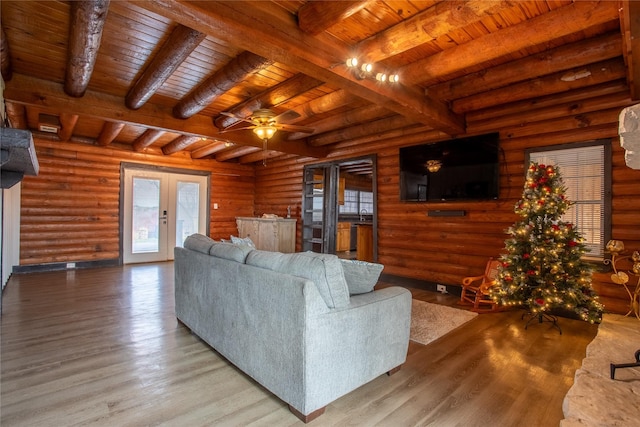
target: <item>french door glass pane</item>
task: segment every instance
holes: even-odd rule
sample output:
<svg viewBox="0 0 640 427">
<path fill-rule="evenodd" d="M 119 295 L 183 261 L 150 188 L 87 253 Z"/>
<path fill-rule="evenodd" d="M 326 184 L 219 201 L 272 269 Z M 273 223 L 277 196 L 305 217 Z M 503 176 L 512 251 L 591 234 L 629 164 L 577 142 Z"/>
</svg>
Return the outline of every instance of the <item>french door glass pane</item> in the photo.
<svg viewBox="0 0 640 427">
<path fill-rule="evenodd" d="M 198 232 L 199 218 L 199 193 L 200 187 L 198 183 L 188 182 L 177 182 L 176 213 L 176 246 L 182 247 L 185 239 L 190 235 Z"/>
<path fill-rule="evenodd" d="M 133 192 L 132 196 L 133 200 L 132 227 L 132 253 L 143 253 L 158 252 L 159 248 L 160 194 L 160 179 L 133 177 Z"/>
</svg>

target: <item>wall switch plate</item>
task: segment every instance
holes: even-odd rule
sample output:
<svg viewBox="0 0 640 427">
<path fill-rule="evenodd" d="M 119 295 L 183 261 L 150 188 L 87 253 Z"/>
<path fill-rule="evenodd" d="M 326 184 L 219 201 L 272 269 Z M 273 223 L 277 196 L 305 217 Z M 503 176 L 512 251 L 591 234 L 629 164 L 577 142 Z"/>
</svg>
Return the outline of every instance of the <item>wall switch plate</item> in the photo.
<svg viewBox="0 0 640 427">
<path fill-rule="evenodd" d="M 446 287 L 445 285 L 437 284 L 436 287 L 437 291 L 443 293 L 447 293 Z"/>
</svg>

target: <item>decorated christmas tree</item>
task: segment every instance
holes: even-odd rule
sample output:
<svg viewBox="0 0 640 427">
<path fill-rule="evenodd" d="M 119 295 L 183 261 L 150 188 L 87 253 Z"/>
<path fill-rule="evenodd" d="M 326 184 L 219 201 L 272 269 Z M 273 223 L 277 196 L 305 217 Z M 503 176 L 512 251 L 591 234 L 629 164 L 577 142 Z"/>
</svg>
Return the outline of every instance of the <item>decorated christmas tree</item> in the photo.
<svg viewBox="0 0 640 427">
<path fill-rule="evenodd" d="M 581 258 L 586 248 L 581 235 L 570 222 L 561 221 L 561 216 L 571 206 L 571 202 L 565 197 L 565 188 L 558 168 L 533 162 L 528 169 L 522 197 L 515 206 L 515 212 L 523 218 L 506 230 L 510 237 L 505 240 L 506 253 L 501 256 L 501 265 L 496 284 L 492 289 L 492 298 L 502 305 L 523 307 L 533 316 L 540 319 L 559 309 L 575 312 L 581 319 L 593 323 L 600 322 L 603 308 L 591 286 L 592 267 Z"/>
</svg>

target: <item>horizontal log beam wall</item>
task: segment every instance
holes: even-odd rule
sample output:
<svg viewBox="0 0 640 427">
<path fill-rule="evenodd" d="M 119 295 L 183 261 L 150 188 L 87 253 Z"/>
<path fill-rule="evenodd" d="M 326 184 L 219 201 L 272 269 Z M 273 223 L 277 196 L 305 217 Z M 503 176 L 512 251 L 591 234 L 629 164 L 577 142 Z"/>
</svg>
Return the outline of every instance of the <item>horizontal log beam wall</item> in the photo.
<svg viewBox="0 0 640 427">
<path fill-rule="evenodd" d="M 187 155 L 163 156 L 158 150 L 139 153 L 113 148 L 100 147 L 79 143 L 64 143 L 36 139 L 35 143 L 40 169 L 37 177 L 26 176 L 22 183 L 21 200 L 21 245 L 20 266 L 40 264 L 110 260 L 119 258 L 120 163 L 127 162 L 190 170 L 207 171 L 211 173 L 210 234 L 214 239 L 226 238 L 237 233 L 235 218 L 239 216 L 252 216 L 254 203 L 254 167 L 206 160 L 193 160 Z M 218 209 L 213 209 L 214 202 L 218 204 Z"/>
<path fill-rule="evenodd" d="M 524 150 L 528 147 L 538 147 L 603 138 L 612 138 L 612 238 L 623 240 L 630 250 L 640 249 L 640 221 L 637 214 L 640 202 L 640 171 L 626 167 L 617 136 L 617 113 L 632 101 L 624 98 L 617 109 L 608 104 L 600 111 L 590 111 L 586 122 L 583 116 L 572 115 L 570 109 L 555 108 L 550 117 L 537 111 L 523 112 L 520 125 L 509 128 L 493 129 L 487 128 L 489 121 L 478 121 L 477 126 L 483 126 L 482 132 L 499 131 L 504 155 L 501 165 L 501 188 L 499 201 L 440 203 L 408 203 L 399 201 L 399 146 L 417 144 L 413 140 L 408 143 L 402 137 L 359 144 L 341 143 L 338 149 L 331 154 L 330 160 L 344 159 L 377 153 L 378 219 L 378 246 L 379 262 L 385 265 L 384 273 L 438 283 L 458 285 L 463 277 L 476 275 L 482 272 L 488 257 L 497 257 L 503 251 L 506 229 L 519 219 L 513 211 L 514 203 L 521 197 L 524 180 Z M 301 249 L 301 211 L 303 166 L 318 161 L 290 156 L 273 160 L 264 167 L 256 168 L 256 213 L 275 213 L 283 216 L 290 204 L 293 217 L 298 219 L 297 250 Z M 593 283 L 608 311 L 626 314 L 629 301 L 624 289 L 612 283 L 608 272 L 595 272 Z M 428 210 L 464 209 L 465 217 L 428 217 Z M 423 142 L 436 141 L 437 134 L 430 139 L 426 136 Z M 469 121 L 470 133 L 475 124 Z M 538 116 L 543 116 L 544 120 L 534 120 Z"/>
</svg>

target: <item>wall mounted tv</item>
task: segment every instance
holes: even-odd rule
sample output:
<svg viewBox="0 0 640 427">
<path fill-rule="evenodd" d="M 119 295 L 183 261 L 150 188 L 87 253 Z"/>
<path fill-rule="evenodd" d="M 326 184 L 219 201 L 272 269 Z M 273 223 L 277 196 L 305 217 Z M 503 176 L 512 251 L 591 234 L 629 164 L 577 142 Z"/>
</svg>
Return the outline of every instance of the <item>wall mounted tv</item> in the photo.
<svg viewBox="0 0 640 427">
<path fill-rule="evenodd" d="M 426 144 L 401 148 L 399 157 L 400 171 L 400 200 L 407 201 L 426 202 L 486 200 L 497 199 L 499 195 L 499 133 L 492 133 L 478 136 L 461 138 Z M 439 170 L 430 172 L 427 166 L 428 161 L 440 162 Z"/>
</svg>

